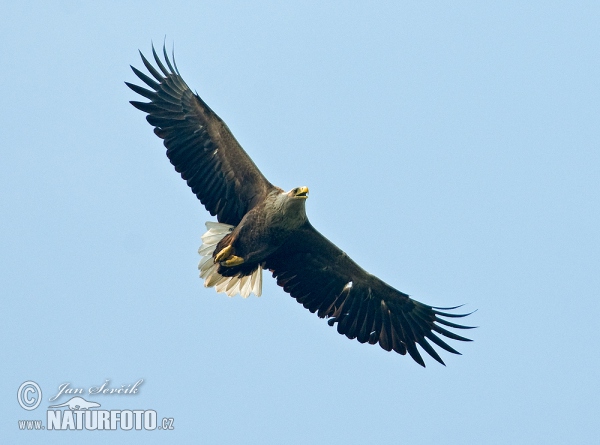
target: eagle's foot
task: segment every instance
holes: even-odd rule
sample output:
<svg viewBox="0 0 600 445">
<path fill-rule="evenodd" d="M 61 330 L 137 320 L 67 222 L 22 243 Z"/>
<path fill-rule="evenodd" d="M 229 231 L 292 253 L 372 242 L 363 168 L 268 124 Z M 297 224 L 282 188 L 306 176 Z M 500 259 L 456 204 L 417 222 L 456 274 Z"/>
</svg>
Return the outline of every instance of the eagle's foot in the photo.
<svg viewBox="0 0 600 445">
<path fill-rule="evenodd" d="M 229 245 L 217 253 L 214 258 L 214 262 L 222 265 L 226 267 L 231 267 L 239 265 L 244 263 L 244 258 L 234 255 L 234 251 L 233 246 Z"/>
<path fill-rule="evenodd" d="M 226 267 L 231 267 L 239 265 L 243 263 L 244 263 L 244 259 L 241 257 L 235 255 L 231 255 L 226 261 L 221 261 L 220 264 Z"/>
<path fill-rule="evenodd" d="M 214 262 L 217 263 L 223 262 L 233 255 L 233 246 L 229 245 L 216 254 L 214 258 Z"/>
</svg>

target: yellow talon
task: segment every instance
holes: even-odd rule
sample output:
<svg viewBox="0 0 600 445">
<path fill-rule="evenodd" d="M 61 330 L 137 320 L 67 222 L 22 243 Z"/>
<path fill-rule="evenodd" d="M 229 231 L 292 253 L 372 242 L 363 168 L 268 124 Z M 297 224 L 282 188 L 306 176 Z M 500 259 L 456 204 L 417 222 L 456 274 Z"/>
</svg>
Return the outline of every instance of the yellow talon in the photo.
<svg viewBox="0 0 600 445">
<path fill-rule="evenodd" d="M 226 267 L 231 267 L 239 265 L 243 263 L 244 263 L 244 259 L 241 257 L 234 255 L 232 255 L 225 261 L 220 262 L 220 264 Z"/>
<path fill-rule="evenodd" d="M 221 250 L 215 257 L 214 260 L 216 262 L 221 262 L 227 260 L 232 254 L 233 249 L 231 245 L 229 245 Z"/>
</svg>

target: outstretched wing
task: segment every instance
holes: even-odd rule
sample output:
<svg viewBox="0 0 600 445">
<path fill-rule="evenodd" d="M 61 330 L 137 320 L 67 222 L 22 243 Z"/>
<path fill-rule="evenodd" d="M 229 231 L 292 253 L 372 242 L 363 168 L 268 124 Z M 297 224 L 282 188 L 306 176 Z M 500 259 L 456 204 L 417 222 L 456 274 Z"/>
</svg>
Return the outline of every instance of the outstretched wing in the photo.
<svg viewBox="0 0 600 445">
<path fill-rule="evenodd" d="M 307 309 L 321 317 L 332 317 L 327 321 L 332 327 L 336 322 L 338 332 L 362 343 L 379 344 L 385 351 L 393 350 L 403 355 L 407 353 L 420 365 L 426 366 L 415 344 L 418 344 L 439 363 L 445 364 L 429 341 L 451 353 L 460 354 L 445 342 L 439 335 L 456 340 L 471 341 L 449 331 L 442 326 L 460 329 L 471 328 L 447 321 L 442 317 L 459 318 L 467 315 L 442 312 L 456 308 L 439 308 L 428 306 L 412 299 L 361 268 L 341 250 L 318 232 L 308 222 L 276 252 L 266 260 L 265 268 L 270 269 L 280 286 Z"/>
<path fill-rule="evenodd" d="M 262 174 L 251 159 L 236 140 L 226 125 L 208 106 L 198 95 L 193 93 L 181 77 L 177 68 L 172 65 L 163 46 L 163 50 L 166 68 L 152 47 L 152 51 L 158 70 L 140 53 L 143 62 L 152 78 L 131 66 L 132 70 L 150 89 L 126 82 L 127 86 L 151 102 L 130 101 L 132 105 L 148 114 L 147 121 L 155 127 L 154 132 L 164 140 L 168 158 L 199 199 L 212 215 L 217 215 L 218 221 L 226 224 L 237 225 L 247 211 L 263 199 L 273 186 Z"/>
</svg>

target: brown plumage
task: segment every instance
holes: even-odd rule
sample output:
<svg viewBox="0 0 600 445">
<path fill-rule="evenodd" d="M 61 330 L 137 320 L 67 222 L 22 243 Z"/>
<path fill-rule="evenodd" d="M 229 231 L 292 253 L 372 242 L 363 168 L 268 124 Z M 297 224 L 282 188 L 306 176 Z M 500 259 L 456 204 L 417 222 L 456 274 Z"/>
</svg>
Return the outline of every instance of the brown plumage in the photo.
<svg viewBox="0 0 600 445">
<path fill-rule="evenodd" d="M 445 364 L 430 342 L 451 353 L 459 354 L 439 336 L 462 341 L 471 341 L 444 328 L 467 329 L 471 328 L 445 320 L 469 315 L 446 312 L 456 308 L 438 308 L 422 304 L 390 286 L 364 270 L 312 226 L 306 217 L 305 206 L 308 190 L 305 186 L 286 192 L 271 184 L 262 174 L 223 122 L 198 95 L 192 92 L 181 77 L 175 63 L 171 63 L 163 47 L 165 65 L 152 48 L 158 70 L 140 53 L 143 63 L 152 77 L 132 67 L 133 71 L 150 89 L 127 83 L 130 88 L 151 102 L 130 102 L 137 108 L 149 114 L 146 118 L 158 136 L 164 140 L 168 158 L 206 208 L 220 222 L 234 227 L 214 224 L 224 234 L 216 235 L 209 230 L 204 236 L 215 240 L 200 249 L 207 256 L 199 267 L 208 278 L 205 283 L 231 295 L 244 289 L 246 297 L 252 288 L 254 293 L 260 294 L 260 283 L 239 282 L 237 289 L 231 277 L 241 280 L 263 269 L 270 270 L 280 286 L 307 309 L 328 321 L 331 326 L 337 323 L 338 332 L 362 343 L 379 344 L 383 349 L 409 355 L 418 363 L 425 366 L 417 344 L 438 362 Z"/>
</svg>

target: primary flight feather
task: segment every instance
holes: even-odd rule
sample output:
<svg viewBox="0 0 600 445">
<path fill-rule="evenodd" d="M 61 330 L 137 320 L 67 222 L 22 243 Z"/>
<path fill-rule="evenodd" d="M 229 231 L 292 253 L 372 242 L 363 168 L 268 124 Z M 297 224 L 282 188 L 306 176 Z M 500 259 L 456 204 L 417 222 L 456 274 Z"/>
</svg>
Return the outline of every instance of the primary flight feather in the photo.
<svg viewBox="0 0 600 445">
<path fill-rule="evenodd" d="M 304 210 L 309 188 L 302 186 L 286 192 L 268 181 L 243 149 L 225 124 L 198 95 L 192 92 L 180 75 L 175 62 L 171 63 L 163 46 L 164 63 L 152 47 L 156 68 L 139 52 L 149 75 L 133 67 L 133 71 L 147 86 L 143 87 L 126 82 L 128 87 L 151 102 L 130 101 L 132 105 L 144 112 L 156 135 L 163 139 L 169 160 L 211 215 L 216 215 L 218 222 L 206 222 L 208 231 L 202 237 L 200 274 L 207 286 L 229 295 L 261 295 L 262 269 L 269 269 L 281 287 L 307 309 L 322 318 L 327 317 L 329 325 L 337 324 L 337 332 L 362 343 L 378 344 L 385 350 L 410 355 L 419 365 L 426 366 L 416 344 L 439 362 L 445 364 L 431 343 L 451 353 L 459 354 L 440 337 L 463 341 L 469 341 L 445 328 L 466 329 L 471 328 L 446 320 L 469 315 L 446 312 L 456 308 L 437 308 L 420 303 L 365 271 L 310 224 Z"/>
</svg>

